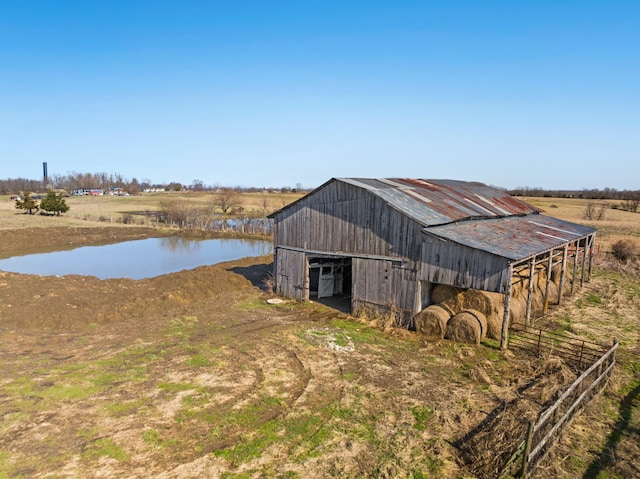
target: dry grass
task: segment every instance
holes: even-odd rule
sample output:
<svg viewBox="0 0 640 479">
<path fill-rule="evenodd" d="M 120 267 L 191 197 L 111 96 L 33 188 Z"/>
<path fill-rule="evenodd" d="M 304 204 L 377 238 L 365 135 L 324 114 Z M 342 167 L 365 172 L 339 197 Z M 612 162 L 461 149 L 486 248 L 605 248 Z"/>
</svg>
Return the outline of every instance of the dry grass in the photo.
<svg viewBox="0 0 640 479">
<path fill-rule="evenodd" d="M 206 192 L 167 192 L 163 193 L 145 193 L 138 196 L 121 197 L 108 195 L 100 196 L 83 196 L 65 198 L 71 210 L 57 218 L 39 215 L 26 215 L 15 208 L 15 202 L 9 199 L 9 196 L 0 196 L 0 229 L 13 229 L 27 227 L 46 227 L 55 222 L 55 226 L 99 226 L 105 223 L 116 224 L 134 224 L 140 226 L 156 226 L 156 219 L 150 214 L 163 209 L 163 205 L 169 202 L 192 206 L 196 208 L 213 207 L 213 194 Z M 300 193 L 243 193 L 241 197 L 241 205 L 244 214 L 259 216 L 268 214 L 302 197 Z"/>
<path fill-rule="evenodd" d="M 640 243 L 640 213 L 634 213 L 613 208 L 621 202 L 612 200 L 604 201 L 597 200 L 598 204 L 605 202 L 608 206 L 604 219 L 599 221 L 585 221 L 584 214 L 588 203 L 595 200 L 560 198 L 523 198 L 530 204 L 543 210 L 543 214 L 594 227 L 598 229 L 597 246 L 601 252 L 610 252 L 612 244 L 622 239 L 631 237 Z"/>
<path fill-rule="evenodd" d="M 0 433 L 0 477 L 56 476 L 187 477 L 473 477 L 495 469 L 500 463 L 491 459 L 506 457 L 522 431 L 523 418 L 534 416 L 573 375 L 555 358 L 522 358 L 493 349 L 486 339 L 481 347 L 425 338 L 394 327 L 401 317 L 396 311 L 357 322 L 312 305 L 267 306 L 256 288 L 187 300 L 186 290 L 201 293 L 199 287 L 185 288 L 185 279 L 197 274 L 191 271 L 170 285 L 183 300 L 155 316 L 146 317 L 148 305 L 141 299 L 128 305 L 131 289 L 121 310 L 130 318 L 129 305 L 145 319 L 142 329 L 135 321 L 92 323 L 79 333 L 5 330 L 1 354 L 6 375 L 2 384 L 4 428 Z M 580 415 L 535 477 L 639 477 L 640 449 L 637 392 L 640 379 L 640 269 L 636 263 L 621 264 L 599 253 L 593 279 L 536 325 L 598 341 L 621 340 L 619 363 L 608 390 Z M 102 219 L 116 218 L 156 209 L 166 199 L 205 205 L 209 194 L 170 193 L 125 197 L 70 197 L 71 210 L 61 218 L 21 215 L 7 198 L 0 200 L 0 229 L 57 226 L 104 227 Z M 604 221 L 589 223 L 598 228 L 602 251 L 618 237 L 640 238 L 640 216 L 610 209 Z M 586 200 L 539 199 L 547 214 L 581 223 Z M 460 451 L 450 444 L 461 437 L 468 440 L 463 452 L 476 453 L 474 472 L 457 462 Z M 265 206 L 261 194 L 245 195 L 245 208 L 258 211 Z M 63 296 L 63 289 L 55 290 L 60 303 L 68 308 L 83 285 Z M 205 280 L 226 290 L 236 274 L 221 268 L 222 281 Z M 283 206 L 281 194 L 267 198 L 270 209 Z M 6 277 L 3 288 L 16 288 L 17 276 Z M 155 285 L 148 293 L 155 298 L 161 289 Z M 169 305 L 174 300 L 158 296 Z M 285 202 L 300 196 L 288 195 Z"/>
</svg>

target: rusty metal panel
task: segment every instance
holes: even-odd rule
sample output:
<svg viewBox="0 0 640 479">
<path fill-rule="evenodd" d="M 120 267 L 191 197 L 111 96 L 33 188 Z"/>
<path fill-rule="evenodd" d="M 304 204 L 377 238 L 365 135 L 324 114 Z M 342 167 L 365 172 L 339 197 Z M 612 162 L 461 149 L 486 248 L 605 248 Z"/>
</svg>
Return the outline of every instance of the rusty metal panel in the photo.
<svg viewBox="0 0 640 479">
<path fill-rule="evenodd" d="M 468 221 L 446 225 L 425 228 L 423 231 L 440 238 L 483 251 L 511 260 L 521 260 L 577 240 L 592 234 L 597 230 L 593 228 L 538 214 L 532 215 Z"/>
<path fill-rule="evenodd" d="M 533 214 L 540 212 L 526 203 L 512 197 L 502 190 L 479 183 L 453 180 L 432 180 L 395 178 L 385 179 L 340 178 L 336 180 L 362 188 L 383 199 L 391 206 L 426 226 L 438 225 L 475 218 L 486 218 Z"/>
</svg>

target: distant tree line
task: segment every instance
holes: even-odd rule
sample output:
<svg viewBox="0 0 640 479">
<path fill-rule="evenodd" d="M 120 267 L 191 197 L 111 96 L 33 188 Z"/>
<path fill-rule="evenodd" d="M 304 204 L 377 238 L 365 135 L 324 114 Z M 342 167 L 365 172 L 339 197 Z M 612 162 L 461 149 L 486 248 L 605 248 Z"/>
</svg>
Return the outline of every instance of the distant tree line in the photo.
<svg viewBox="0 0 640 479">
<path fill-rule="evenodd" d="M 232 190 L 238 193 L 245 192 L 260 192 L 264 191 L 286 193 L 306 192 L 300 183 L 293 187 L 268 188 L 264 187 L 222 187 L 218 185 L 205 185 L 203 181 L 196 179 L 189 185 L 185 185 L 179 182 L 153 183 L 147 179 L 139 180 L 135 178 L 129 179 L 118 173 L 80 173 L 74 172 L 64 175 L 51 175 L 47 180 L 47 185 L 43 181 L 24 178 L 12 178 L 0 180 L 0 194 L 18 194 L 28 192 L 35 193 L 39 192 L 44 194 L 48 189 L 63 190 L 69 193 L 78 189 L 102 189 L 106 191 L 112 188 L 119 188 L 134 196 L 146 190 L 163 191 L 209 191 Z"/>
<path fill-rule="evenodd" d="M 619 190 L 612 188 L 606 188 L 602 190 L 596 189 L 570 190 L 548 190 L 541 188 L 536 188 L 521 187 L 505 191 L 512 196 L 525 197 L 539 197 L 562 198 L 575 198 L 593 200 L 617 200 L 621 202 L 613 207 L 627 211 L 636 212 L 640 211 L 640 190 Z"/>
</svg>

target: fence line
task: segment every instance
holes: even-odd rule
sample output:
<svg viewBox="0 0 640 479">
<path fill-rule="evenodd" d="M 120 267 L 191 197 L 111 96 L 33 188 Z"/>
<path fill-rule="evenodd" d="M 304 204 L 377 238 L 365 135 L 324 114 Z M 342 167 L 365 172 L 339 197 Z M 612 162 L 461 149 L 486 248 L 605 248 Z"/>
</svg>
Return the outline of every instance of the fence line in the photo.
<svg viewBox="0 0 640 479">
<path fill-rule="evenodd" d="M 544 458 L 550 447 L 557 439 L 562 431 L 569 423 L 579 408 L 586 406 L 591 399 L 605 386 L 615 364 L 615 355 L 619 344 L 617 341 L 606 351 L 567 388 L 550 407 L 543 412 L 535 423 L 530 423 L 526 438 L 518 444 L 516 451 L 503 469 L 499 477 L 503 478 L 516 475 L 521 478 L 526 478 L 536 465 Z"/>
<path fill-rule="evenodd" d="M 515 348 L 525 349 L 533 352 L 540 356 L 544 353 L 555 354 L 580 370 L 598 360 L 608 348 L 596 343 L 577 338 L 573 338 L 562 334 L 540 329 L 523 329 L 513 331 L 510 341 L 511 346 Z"/>
</svg>

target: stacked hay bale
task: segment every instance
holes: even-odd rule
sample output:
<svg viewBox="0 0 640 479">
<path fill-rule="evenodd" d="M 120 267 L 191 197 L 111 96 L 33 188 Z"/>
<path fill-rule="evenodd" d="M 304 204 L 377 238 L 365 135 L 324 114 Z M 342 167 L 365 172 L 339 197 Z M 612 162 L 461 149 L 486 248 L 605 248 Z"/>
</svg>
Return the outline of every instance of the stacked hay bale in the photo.
<svg viewBox="0 0 640 479">
<path fill-rule="evenodd" d="M 415 321 L 416 330 L 421 333 L 426 335 L 440 338 L 444 338 L 446 332 L 447 324 L 453 315 L 450 309 L 445 304 L 433 304 L 424 309 L 416 316 Z"/>
<path fill-rule="evenodd" d="M 486 337 L 487 333 L 487 320 L 485 315 L 479 311 L 471 310 L 463 310 L 451 318 L 447 324 L 445 335 L 445 339 L 449 339 L 458 342 L 462 342 L 476 344 L 480 344 L 480 341 Z"/>
<path fill-rule="evenodd" d="M 431 295 L 432 304 L 417 315 L 415 322 L 417 331 L 427 335 L 477 344 L 485 337 L 497 340 L 501 339 L 505 295 L 497 293 L 471 289 L 464 289 L 446 285 L 434 285 Z M 529 285 L 528 270 L 522 270 L 519 279 L 512 284 L 509 312 L 509 326 L 513 323 L 523 323 L 526 315 L 527 298 L 529 294 Z M 547 277 L 546 270 L 542 269 L 536 272 L 532 289 L 531 305 L 532 313 L 541 313 L 544 309 L 545 294 L 547 290 Z M 559 297 L 560 269 L 554 268 L 548 286 L 548 304 L 557 303 Z"/>
</svg>

